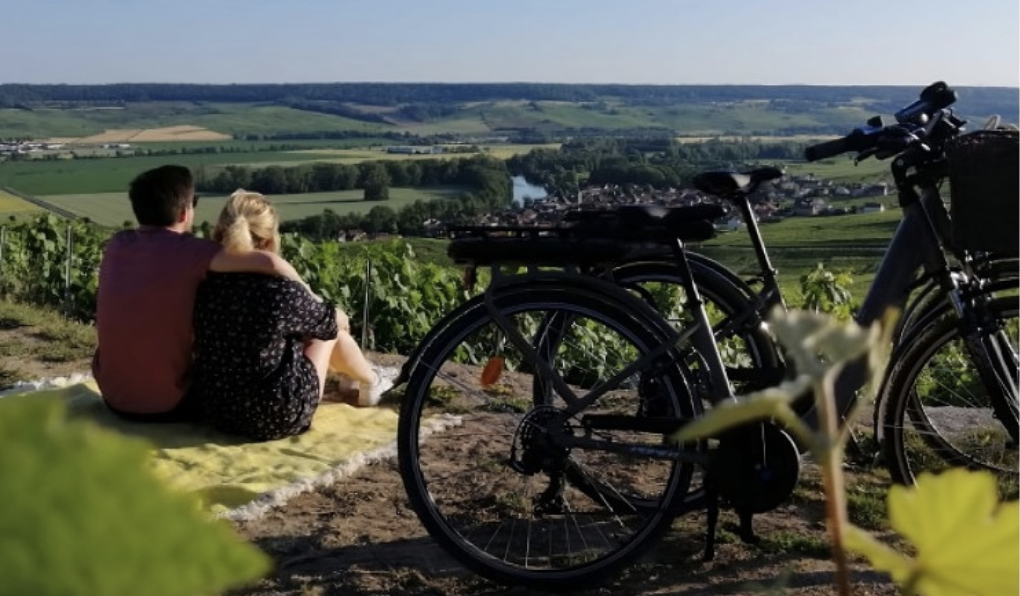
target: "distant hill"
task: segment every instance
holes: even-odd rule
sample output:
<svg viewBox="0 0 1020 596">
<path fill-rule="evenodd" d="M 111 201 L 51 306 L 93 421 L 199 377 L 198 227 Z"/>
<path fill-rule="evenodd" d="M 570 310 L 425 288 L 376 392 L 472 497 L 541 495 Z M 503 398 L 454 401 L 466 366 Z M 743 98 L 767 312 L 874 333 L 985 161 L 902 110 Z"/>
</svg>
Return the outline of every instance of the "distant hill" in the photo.
<svg viewBox="0 0 1020 596">
<path fill-rule="evenodd" d="M 306 138 L 313 133 L 355 131 L 363 135 L 394 133 L 424 136 L 443 134 L 458 136 L 500 135 L 520 140 L 542 140 L 565 135 L 659 131 L 682 135 L 839 135 L 873 115 L 888 115 L 917 98 L 920 88 L 903 86 L 537 84 L 533 83 L 464 84 L 432 83 L 213 84 L 147 84 L 65 85 L 0 84 L 0 137 L 14 133 L 39 137 L 93 134 L 109 128 L 198 125 L 239 138 Z M 977 126 L 993 113 L 1013 122 L 1020 120 L 1018 88 L 960 87 L 957 112 Z M 277 111 L 261 120 L 244 110 Z M 99 108 L 121 108 L 121 113 L 89 114 Z M 296 123 L 273 128 L 265 123 L 290 120 Z"/>
</svg>

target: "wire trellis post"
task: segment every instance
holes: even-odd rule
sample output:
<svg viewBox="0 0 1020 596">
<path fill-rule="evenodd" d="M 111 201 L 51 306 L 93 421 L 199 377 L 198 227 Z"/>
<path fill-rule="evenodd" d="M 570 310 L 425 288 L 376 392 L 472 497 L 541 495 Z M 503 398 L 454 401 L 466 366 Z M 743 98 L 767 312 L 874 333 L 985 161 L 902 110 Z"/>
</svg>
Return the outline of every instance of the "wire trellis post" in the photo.
<svg viewBox="0 0 1020 596">
<path fill-rule="evenodd" d="M 366 259 L 366 268 L 364 280 L 364 296 L 362 322 L 362 332 L 361 345 L 362 349 L 369 349 L 368 340 L 369 336 L 370 294 L 372 267 L 371 259 Z"/>
</svg>

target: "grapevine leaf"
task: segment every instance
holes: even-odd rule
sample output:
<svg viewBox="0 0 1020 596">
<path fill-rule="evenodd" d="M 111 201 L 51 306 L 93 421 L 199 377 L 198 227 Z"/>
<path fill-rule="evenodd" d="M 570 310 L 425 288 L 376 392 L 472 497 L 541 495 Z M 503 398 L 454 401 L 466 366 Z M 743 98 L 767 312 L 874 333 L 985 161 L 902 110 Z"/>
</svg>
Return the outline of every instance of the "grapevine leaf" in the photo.
<svg viewBox="0 0 1020 596">
<path fill-rule="evenodd" d="M 216 593 L 267 572 L 268 560 L 259 550 L 241 540 L 226 523 L 207 519 L 191 496 L 170 491 L 146 467 L 147 448 L 140 440 L 123 437 L 84 421 L 70 421 L 63 414 L 62 403 L 41 394 L 0 400 L 0 476 L 4 481 L 4 500 L 0 512 L 0 561 L 4 562 L 0 594 L 38 594 L 126 596 L 142 593 L 153 596 L 186 596 Z"/>
<path fill-rule="evenodd" d="M 879 326 L 874 326 L 869 329 L 862 328 L 852 321 L 840 322 L 831 315 L 796 310 L 787 312 L 777 309 L 770 318 L 770 323 L 780 343 L 787 348 L 788 354 L 795 362 L 795 370 L 816 378 L 822 378 L 834 363 L 842 362 L 854 359 L 866 353 L 875 346 L 879 335 Z"/>
<path fill-rule="evenodd" d="M 722 431 L 751 421 L 776 418 L 794 426 L 798 423 L 796 415 L 790 407 L 790 403 L 810 388 L 810 380 L 802 376 L 773 388 L 767 389 L 737 400 L 724 402 L 693 422 L 684 426 L 672 437 L 675 441 L 680 442 L 715 436 Z"/>
<path fill-rule="evenodd" d="M 1020 519 L 1017 502 L 999 503 L 994 475 L 984 471 L 974 471 L 958 468 L 936 475 L 920 474 L 915 487 L 893 486 L 888 497 L 891 525 L 914 545 L 917 557 L 893 556 L 873 540 L 865 539 L 856 531 L 847 546 L 869 557 L 875 567 L 891 574 L 896 582 L 926 596 L 995 596 L 1020 592 L 1016 563 L 1020 555 Z"/>
</svg>

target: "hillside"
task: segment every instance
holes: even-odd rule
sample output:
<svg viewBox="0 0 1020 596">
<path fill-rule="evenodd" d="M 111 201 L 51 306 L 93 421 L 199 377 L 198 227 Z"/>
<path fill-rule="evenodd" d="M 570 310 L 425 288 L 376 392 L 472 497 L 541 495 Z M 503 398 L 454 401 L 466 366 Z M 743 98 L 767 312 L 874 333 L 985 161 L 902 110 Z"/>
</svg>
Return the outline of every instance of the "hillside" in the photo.
<svg viewBox="0 0 1020 596">
<path fill-rule="evenodd" d="M 842 134 L 874 114 L 888 115 L 917 98 L 919 88 L 903 86 L 600 85 L 511 83 L 503 84 L 332 83 L 326 84 L 208 85 L 156 84 L 56 85 L 0 84 L 0 138 L 81 138 L 109 131 L 169 127 L 197 127 L 211 135 L 223 135 L 239 139 L 293 139 L 389 136 L 393 139 L 442 135 L 454 138 L 548 139 L 564 135 L 611 134 L 657 131 L 683 136 L 755 135 L 776 136 Z M 993 113 L 1015 121 L 1020 110 L 1016 88 L 958 88 L 960 114 L 978 124 Z"/>
</svg>

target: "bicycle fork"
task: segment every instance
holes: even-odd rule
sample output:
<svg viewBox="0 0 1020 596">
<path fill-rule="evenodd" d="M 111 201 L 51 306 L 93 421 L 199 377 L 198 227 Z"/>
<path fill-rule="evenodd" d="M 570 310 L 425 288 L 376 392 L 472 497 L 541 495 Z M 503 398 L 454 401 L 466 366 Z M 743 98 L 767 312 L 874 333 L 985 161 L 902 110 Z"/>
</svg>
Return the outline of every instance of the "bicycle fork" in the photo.
<svg viewBox="0 0 1020 596">
<path fill-rule="evenodd" d="M 995 416 L 1006 429 L 1014 449 L 1018 444 L 1018 435 L 1020 424 L 1018 420 L 1017 355 L 1005 331 L 1000 328 L 987 329 L 988 322 L 970 327 L 964 335 L 966 345 L 984 386 L 989 393 L 989 400 Z M 999 327 L 997 323 L 992 324 Z"/>
</svg>

